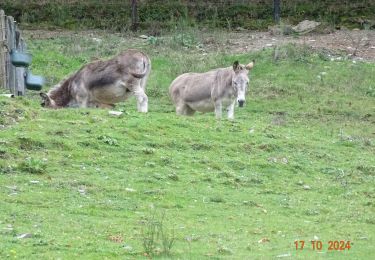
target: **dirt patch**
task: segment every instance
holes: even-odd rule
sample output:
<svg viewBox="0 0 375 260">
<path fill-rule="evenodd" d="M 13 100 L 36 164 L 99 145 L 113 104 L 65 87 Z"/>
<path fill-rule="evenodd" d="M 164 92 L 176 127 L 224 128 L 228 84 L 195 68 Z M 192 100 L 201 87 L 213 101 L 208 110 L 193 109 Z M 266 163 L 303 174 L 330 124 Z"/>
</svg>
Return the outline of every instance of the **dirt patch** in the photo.
<svg viewBox="0 0 375 260">
<path fill-rule="evenodd" d="M 212 43 L 208 40 L 207 41 L 207 45 L 216 45 L 215 48 L 224 49 L 228 52 L 235 53 L 241 53 L 253 50 L 261 50 L 265 48 L 271 48 L 289 43 L 304 44 L 319 49 L 323 48 L 337 52 L 341 52 L 356 59 L 370 60 L 375 61 L 375 30 L 341 30 L 328 34 L 310 34 L 302 36 L 294 36 L 272 35 L 268 32 L 250 32 L 229 33 L 227 37 L 229 40 L 223 45 Z M 206 39 L 212 39 L 209 37 Z"/>
<path fill-rule="evenodd" d="M 323 48 L 335 52 L 339 52 L 349 56 L 354 59 L 373 61 L 375 60 L 375 30 L 339 30 L 328 34 L 311 33 L 303 36 L 295 36 L 273 35 L 269 32 L 244 31 L 238 32 L 199 32 L 199 42 L 204 45 L 204 50 L 208 52 L 242 53 L 250 51 L 261 50 L 265 48 L 272 48 L 289 43 L 304 44 L 319 49 Z M 109 34 L 107 32 L 98 30 L 86 31 L 75 31 L 57 30 L 53 31 L 37 30 L 25 30 L 23 33 L 27 39 L 46 39 L 50 38 L 75 36 L 80 37 L 102 37 Z M 124 40 L 135 46 L 140 45 L 144 45 L 146 40 L 139 38 L 139 35 L 134 35 L 115 33 L 117 35 L 124 38 Z M 162 36 L 161 39 L 171 37 L 169 36 Z"/>
</svg>

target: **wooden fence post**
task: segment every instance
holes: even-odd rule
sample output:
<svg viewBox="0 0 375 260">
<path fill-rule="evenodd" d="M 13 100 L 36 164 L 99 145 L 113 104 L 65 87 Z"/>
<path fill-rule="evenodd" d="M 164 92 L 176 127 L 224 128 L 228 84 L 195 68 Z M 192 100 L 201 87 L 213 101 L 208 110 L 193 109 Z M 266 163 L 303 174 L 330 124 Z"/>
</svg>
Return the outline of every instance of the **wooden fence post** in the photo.
<svg viewBox="0 0 375 260">
<path fill-rule="evenodd" d="M 280 23 L 280 11 L 281 13 L 280 2 L 282 0 L 274 0 L 273 2 L 274 18 L 275 23 L 278 24 Z"/>
<path fill-rule="evenodd" d="M 6 29 L 5 18 L 5 14 L 3 10 L 0 10 L 0 87 L 5 88 L 7 88 L 7 83 L 6 64 L 6 60 L 5 56 L 6 52 L 5 41 Z"/>
<path fill-rule="evenodd" d="M 8 24 L 8 30 L 9 30 L 7 35 L 8 39 L 8 48 L 9 48 L 8 53 L 8 57 L 9 77 L 9 88 L 13 94 L 17 95 L 16 86 L 16 70 L 10 60 L 10 51 L 15 48 L 15 25 L 14 18 L 10 16 L 7 16 Z"/>
<path fill-rule="evenodd" d="M 24 78 L 25 68 L 21 67 L 16 67 L 11 63 L 10 56 L 10 51 L 15 49 L 21 52 L 26 52 L 26 47 L 25 43 L 22 38 L 15 21 L 13 17 L 9 16 L 6 16 L 3 10 L 0 10 L 0 87 L 9 90 L 12 94 L 20 96 L 25 94 L 26 88 L 25 90 Z"/>
<path fill-rule="evenodd" d="M 131 7 L 132 10 L 131 15 L 131 23 L 132 21 L 131 30 L 133 31 L 137 31 L 138 27 L 138 21 L 137 4 L 137 0 L 132 0 Z"/>
<path fill-rule="evenodd" d="M 16 70 L 16 87 L 17 93 L 13 93 L 16 94 L 19 96 L 21 96 L 25 95 L 25 80 L 24 76 L 25 72 L 25 68 L 23 67 L 17 67 Z M 17 49 L 21 52 L 27 51 L 26 50 L 25 44 L 23 40 L 23 39 L 19 36 L 17 39 Z"/>
</svg>

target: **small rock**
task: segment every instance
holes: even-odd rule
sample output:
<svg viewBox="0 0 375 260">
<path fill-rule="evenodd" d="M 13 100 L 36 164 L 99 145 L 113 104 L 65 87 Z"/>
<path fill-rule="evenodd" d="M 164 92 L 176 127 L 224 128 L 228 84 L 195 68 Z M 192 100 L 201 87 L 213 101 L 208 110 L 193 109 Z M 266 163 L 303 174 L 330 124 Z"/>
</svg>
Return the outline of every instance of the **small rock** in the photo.
<svg viewBox="0 0 375 260">
<path fill-rule="evenodd" d="M 109 113 L 108 111 L 109 115 L 119 116 L 123 114 L 123 112 L 119 111 L 109 111 Z"/>
<path fill-rule="evenodd" d="M 131 188 L 125 188 L 125 191 L 130 192 L 136 192 L 136 190 Z"/>
<path fill-rule="evenodd" d="M 218 252 L 222 254 L 232 255 L 233 253 L 234 252 L 230 249 L 226 247 L 222 246 L 218 248 Z"/>
<path fill-rule="evenodd" d="M 286 253 L 286 254 L 277 255 L 276 258 L 290 257 L 292 255 L 290 253 Z"/>
<path fill-rule="evenodd" d="M 2 96 L 10 98 L 14 98 L 14 94 L 0 94 L 0 96 Z"/>
<path fill-rule="evenodd" d="M 12 225 L 10 224 L 7 225 L 7 226 L 2 229 L 6 230 L 11 231 L 14 229 Z"/>
<path fill-rule="evenodd" d="M 96 38 L 95 37 L 91 39 L 94 41 L 100 43 L 102 40 L 98 38 Z"/>
<path fill-rule="evenodd" d="M 31 180 L 30 183 L 33 184 L 38 184 L 40 182 L 36 180 Z"/>
<path fill-rule="evenodd" d="M 86 193 L 86 191 L 84 187 L 80 187 L 78 190 L 81 195 L 85 195 Z"/>
<path fill-rule="evenodd" d="M 287 164 L 288 162 L 287 158 L 283 157 L 281 160 L 281 161 L 283 164 Z"/>
<path fill-rule="evenodd" d="M 277 158 L 273 157 L 271 157 L 267 159 L 270 160 L 268 161 L 275 163 L 277 163 Z"/>
<path fill-rule="evenodd" d="M 148 36 L 146 35 L 140 35 L 139 38 L 146 39 L 148 39 Z"/>
<path fill-rule="evenodd" d="M 303 185 L 303 189 L 307 190 L 311 190 L 311 187 L 308 185 Z"/>
<path fill-rule="evenodd" d="M 124 244 L 126 245 L 123 246 L 124 250 L 128 251 L 132 251 L 133 250 L 132 246 Z"/>
<path fill-rule="evenodd" d="M 322 23 L 313 21 L 305 20 L 301 22 L 296 26 L 295 26 L 292 28 L 295 32 L 300 33 L 305 33 L 310 32 L 316 29 L 316 28 Z"/>
<path fill-rule="evenodd" d="M 31 238 L 32 236 L 32 234 L 30 233 L 25 233 L 17 236 L 18 239 Z"/>
<path fill-rule="evenodd" d="M 241 27 L 238 27 L 234 30 L 239 31 L 244 31 L 247 30 Z"/>
</svg>

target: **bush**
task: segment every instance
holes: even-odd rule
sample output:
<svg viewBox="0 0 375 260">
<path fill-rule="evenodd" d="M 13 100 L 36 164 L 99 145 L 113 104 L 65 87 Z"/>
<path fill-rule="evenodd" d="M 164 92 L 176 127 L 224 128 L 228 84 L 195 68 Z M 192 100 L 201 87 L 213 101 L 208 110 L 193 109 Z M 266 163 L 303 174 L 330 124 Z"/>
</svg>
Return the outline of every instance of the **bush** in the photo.
<svg viewBox="0 0 375 260">
<path fill-rule="evenodd" d="M 152 29 L 155 23 L 162 29 L 174 29 L 178 20 L 188 20 L 190 25 L 195 25 L 225 28 L 232 28 L 241 27 L 249 29 L 266 29 L 273 21 L 273 0 L 261 1 L 257 0 L 221 2 L 213 1 L 175 1 L 171 0 L 159 1 L 144 0 L 138 2 L 138 10 L 140 29 Z M 88 1 L 69 1 L 57 0 L 43 1 L 31 0 L 27 1 L 15 0 L 3 0 L 2 7 L 8 15 L 14 16 L 16 20 L 24 24 L 54 26 L 72 29 L 77 28 L 96 28 L 120 31 L 128 30 L 131 25 L 131 2 L 119 0 L 105 1 L 94 0 Z M 305 19 L 319 20 L 335 26 L 340 25 L 363 28 L 363 21 L 375 21 L 375 15 L 372 11 L 375 7 L 375 1 L 363 0 L 353 2 L 347 1 L 322 1 L 292 0 L 290 1 L 283 1 L 281 18 L 295 24 Z"/>
<path fill-rule="evenodd" d="M 37 159 L 30 158 L 26 158 L 25 160 L 18 165 L 18 169 L 23 172 L 34 174 L 42 174 L 46 172 L 47 165 L 46 164 L 44 161 Z"/>
</svg>

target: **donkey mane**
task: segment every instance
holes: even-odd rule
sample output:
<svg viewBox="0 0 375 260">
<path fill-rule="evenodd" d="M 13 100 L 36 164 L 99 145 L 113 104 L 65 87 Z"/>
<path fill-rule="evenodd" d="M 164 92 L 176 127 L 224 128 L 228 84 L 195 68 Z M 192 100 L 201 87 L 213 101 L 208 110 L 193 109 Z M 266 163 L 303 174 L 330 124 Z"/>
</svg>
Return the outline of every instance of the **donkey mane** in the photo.
<svg viewBox="0 0 375 260">
<path fill-rule="evenodd" d="M 61 107 L 67 106 L 68 104 L 71 100 L 71 95 L 70 91 L 71 87 L 71 84 L 74 79 L 76 74 L 74 74 L 65 79 L 54 87 L 49 91 L 48 96 L 54 101 L 56 106 Z"/>
</svg>

